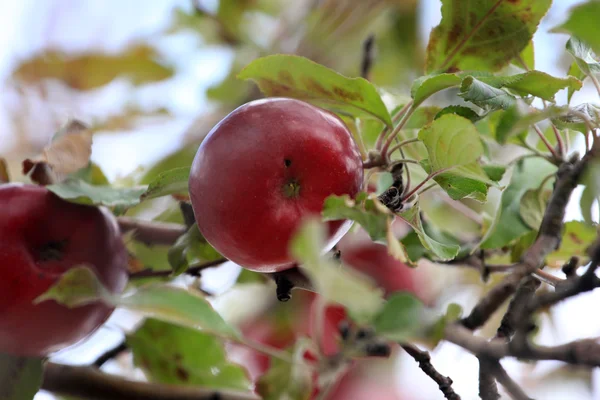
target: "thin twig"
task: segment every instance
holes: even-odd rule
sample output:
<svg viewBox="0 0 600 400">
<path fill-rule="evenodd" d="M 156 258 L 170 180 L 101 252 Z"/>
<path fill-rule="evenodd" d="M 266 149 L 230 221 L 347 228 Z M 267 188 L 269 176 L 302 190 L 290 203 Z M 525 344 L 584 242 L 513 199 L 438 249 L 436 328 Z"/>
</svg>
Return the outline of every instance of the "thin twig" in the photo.
<svg viewBox="0 0 600 400">
<path fill-rule="evenodd" d="M 411 139 L 407 139 L 403 141 L 400 142 L 388 150 L 388 158 L 390 157 L 392 153 L 404 146 L 411 143 L 419 142 L 421 141 L 417 138 L 413 138 Z"/>
<path fill-rule="evenodd" d="M 492 373 L 510 395 L 513 400 L 532 400 L 514 380 L 510 377 L 506 371 L 502 366 L 499 361 L 489 361 L 489 368 Z"/>
<path fill-rule="evenodd" d="M 555 159 L 559 160 L 562 158 L 556 152 L 556 151 L 552 146 L 538 126 L 534 124 L 532 125 L 535 131 L 538 135 L 540 139 L 544 144 L 550 152 Z"/>
<path fill-rule="evenodd" d="M 137 272 L 131 273 L 129 276 L 130 279 L 157 278 L 158 277 L 168 277 L 172 275 L 173 271 L 171 270 L 153 270 L 149 269 Z M 229 260 L 222 258 L 215 260 L 190 266 L 184 273 L 191 276 L 199 276 L 201 271 L 205 269 L 217 266 L 224 263 Z"/>
<path fill-rule="evenodd" d="M 415 359 L 419 365 L 419 368 L 429 376 L 433 380 L 437 383 L 440 390 L 444 395 L 445 398 L 449 400 L 459 400 L 462 398 L 457 394 L 455 393 L 452 387 L 453 382 L 451 378 L 441 375 L 431 363 L 431 357 L 427 351 L 423 351 L 412 345 L 408 344 L 401 344 L 401 346 L 409 355 Z"/>
<path fill-rule="evenodd" d="M 182 235 L 187 231 L 185 225 L 170 223 L 160 223 L 136 219 L 128 217 L 118 217 L 117 220 L 120 228 L 122 232 L 134 231 L 134 237 L 141 242 L 149 244 L 154 244 L 171 245 Z"/>
<path fill-rule="evenodd" d="M 105 363 L 119 355 L 127 350 L 128 348 L 126 341 L 122 340 L 119 344 L 108 350 L 98 357 L 91 365 L 96 368 L 101 368 Z"/>
<path fill-rule="evenodd" d="M 216 400 L 259 400 L 258 396 L 250 392 L 240 392 L 205 388 L 190 386 L 182 386 L 132 381 L 115 376 L 103 373 L 92 367 L 71 366 L 52 363 L 46 363 L 41 388 L 54 394 L 65 396 L 81 397 L 90 400 Z"/>
<path fill-rule="evenodd" d="M 408 121 L 415 109 L 412 106 L 413 102 L 412 100 L 405 106 L 411 106 L 404 114 L 402 118 L 398 124 L 392 131 L 381 149 L 381 154 L 387 159 L 388 150 L 392 143 L 400 132 L 404 126 Z"/>
</svg>

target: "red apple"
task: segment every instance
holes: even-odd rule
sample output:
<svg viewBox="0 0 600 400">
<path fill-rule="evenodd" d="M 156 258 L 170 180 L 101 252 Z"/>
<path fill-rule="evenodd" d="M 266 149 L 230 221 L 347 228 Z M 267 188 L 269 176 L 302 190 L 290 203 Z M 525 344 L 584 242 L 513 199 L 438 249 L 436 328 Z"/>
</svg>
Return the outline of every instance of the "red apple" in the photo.
<svg viewBox="0 0 600 400">
<path fill-rule="evenodd" d="M 361 156 L 351 134 L 342 121 L 331 113 L 301 101 L 284 98 L 270 98 L 250 102 L 236 109 L 215 126 L 202 143 L 193 162 L 189 183 L 190 195 L 198 227 L 208 242 L 225 257 L 245 268 L 263 272 L 274 272 L 292 267 L 293 260 L 289 253 L 289 241 L 305 217 L 311 215 L 317 216 L 321 213 L 324 199 L 333 194 L 354 196 L 362 189 L 363 173 Z M 325 250 L 332 247 L 351 226 L 347 221 L 328 222 L 330 240 Z"/>
<path fill-rule="evenodd" d="M 0 185 L 0 308 L 0 352 L 31 356 L 43 356 L 72 344 L 84 338 L 100 326 L 112 312 L 111 307 L 98 303 L 70 309 L 50 300 L 34 305 L 33 301 L 55 283 L 64 272 L 74 267 L 85 265 L 93 269 L 102 283 L 112 292 L 120 292 L 127 282 L 127 254 L 115 219 L 110 212 L 102 208 L 74 204 L 61 199 L 41 186 L 15 184 Z"/>
<path fill-rule="evenodd" d="M 384 289 L 386 296 L 397 291 L 407 291 L 418 295 L 418 288 L 415 278 L 414 270 L 389 254 L 387 247 L 384 245 L 372 242 L 359 243 L 346 247 L 344 243 L 340 243 L 341 258 L 344 264 L 372 278 L 378 286 Z"/>
</svg>

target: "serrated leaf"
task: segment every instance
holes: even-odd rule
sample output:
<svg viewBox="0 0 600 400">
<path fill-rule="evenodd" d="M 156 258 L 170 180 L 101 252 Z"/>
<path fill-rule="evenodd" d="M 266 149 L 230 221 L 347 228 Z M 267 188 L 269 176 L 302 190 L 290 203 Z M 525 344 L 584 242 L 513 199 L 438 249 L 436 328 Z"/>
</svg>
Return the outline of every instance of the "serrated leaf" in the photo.
<svg viewBox="0 0 600 400">
<path fill-rule="evenodd" d="M 427 48 L 426 71 L 430 73 L 435 71 L 462 70 L 481 70 L 496 71 L 507 65 L 524 50 L 532 38 L 540 21 L 551 5 L 551 0 L 529 1 L 526 8 L 520 2 L 491 0 L 483 0 L 475 2 L 459 0 L 442 0 L 442 19 L 440 24 L 432 30 Z"/>
<path fill-rule="evenodd" d="M 73 55 L 55 51 L 50 51 L 21 63 L 12 74 L 14 78 L 28 84 L 35 84 L 43 80 L 52 79 L 59 80 L 71 88 L 81 90 L 91 90 L 105 85 L 119 77 L 128 78 L 135 85 L 164 80 L 171 77 L 174 71 L 170 68 L 157 61 L 158 55 L 155 50 L 146 45 L 138 45 L 118 54 L 110 54 L 90 53 L 78 55 Z"/>
<path fill-rule="evenodd" d="M 269 96 L 280 96 L 296 98 L 315 102 L 326 108 L 343 109 L 351 109 L 351 115 L 358 113 L 377 118 L 390 127 L 392 124 L 391 117 L 376 89 L 371 83 L 362 78 L 348 78 L 330 69 L 303 57 L 290 55 L 273 55 L 254 60 L 239 73 L 238 78 L 246 80 L 250 79 L 256 82 L 263 93 Z"/>
<path fill-rule="evenodd" d="M 488 190 L 489 186 L 496 186 L 496 182 L 488 178 L 487 174 L 477 162 L 473 162 L 469 164 L 456 167 L 449 171 L 435 176 L 434 181 L 444 189 L 453 200 L 460 200 L 466 198 L 471 198 L 480 202 L 486 202 Z M 421 164 L 427 171 L 429 167 L 427 160 L 423 160 Z"/>
<path fill-rule="evenodd" d="M 146 187 L 136 188 L 119 187 L 90 185 L 83 180 L 70 178 L 62 182 L 47 186 L 47 189 L 51 191 L 58 196 L 68 201 L 75 203 L 89 205 L 106 206 L 117 210 L 121 213 L 128 208 L 137 205 L 140 200 L 140 196 L 146 191 Z"/>
<path fill-rule="evenodd" d="M 229 362 L 221 340 L 210 334 L 187 327 L 176 325 L 151 318 L 145 320 L 143 324 L 133 333 L 127 336 L 127 346 L 133 351 L 134 364 L 143 370 L 150 381 L 167 384 L 182 385 L 192 385 L 218 389 L 250 390 L 251 384 L 242 367 Z"/>
<path fill-rule="evenodd" d="M 481 244 L 481 248 L 499 248 L 507 245 L 524 234 L 532 229 L 521 219 L 520 206 L 522 198 L 526 191 L 530 189 L 536 189 L 547 176 L 556 171 L 556 167 L 544 159 L 536 158 L 526 158 L 513 167 L 513 171 L 510 183 L 502 194 L 500 205 L 493 222 L 485 234 Z"/>
<path fill-rule="evenodd" d="M 537 230 L 541 224 L 547 204 L 551 195 L 551 190 L 541 188 L 537 189 L 531 189 L 526 191 L 523 196 L 521 201 L 520 210 L 521 217 L 526 224 L 532 229 Z"/>
<path fill-rule="evenodd" d="M 373 325 L 377 334 L 390 340 L 401 342 L 413 339 L 421 332 L 425 330 L 424 324 L 430 315 L 431 311 L 427 309 L 421 301 L 411 294 L 400 292 L 392 294 L 381 311 L 375 319 Z"/>
<path fill-rule="evenodd" d="M 434 119 L 438 119 L 444 115 L 449 114 L 454 114 L 467 119 L 472 122 L 476 122 L 483 117 L 476 113 L 473 109 L 463 106 L 452 105 L 444 108 L 435 115 Z"/>
<path fill-rule="evenodd" d="M 198 293 L 164 284 L 149 284 L 138 288 L 130 294 L 112 294 L 102 285 L 93 271 L 86 267 L 77 267 L 65 272 L 57 282 L 35 300 L 36 303 L 49 300 L 53 300 L 68 307 L 77 307 L 93 302 L 100 301 L 115 307 L 121 307 L 166 321 L 194 328 L 200 328 L 226 338 L 234 338 L 238 336 L 238 332 L 226 323 L 222 318 L 212 307 L 209 302 Z"/>
<path fill-rule="evenodd" d="M 273 358 L 269 369 L 264 375 L 260 377 L 256 385 L 257 393 L 261 395 L 263 400 L 278 400 L 282 399 L 289 400 L 307 400 L 311 397 L 312 377 L 311 371 L 304 357 L 304 348 L 298 344 L 294 350 L 293 358 L 294 362 L 289 363 L 278 359 Z"/>
<path fill-rule="evenodd" d="M 190 168 L 186 167 L 182 167 L 173 169 L 160 173 L 149 185 L 146 191 L 141 196 L 140 200 L 147 200 L 168 195 L 182 193 L 188 191 L 188 184 L 190 172 Z"/>
<path fill-rule="evenodd" d="M 555 268 L 559 268 L 573 256 L 576 256 L 585 259 L 587 255 L 586 251 L 598 236 L 598 228 L 590 224 L 580 221 L 570 221 L 565 224 L 564 232 L 562 238 L 559 249 L 549 254 L 546 260 L 548 265 Z"/>
<path fill-rule="evenodd" d="M 559 32 L 568 33 L 576 37 L 580 40 L 588 44 L 596 53 L 600 53 L 600 28 L 597 23 L 600 16 L 600 3 L 595 1 L 590 1 L 571 8 L 569 17 L 565 23 L 552 29 L 552 32 Z"/>
<path fill-rule="evenodd" d="M 316 220 L 308 220 L 301 227 L 291 241 L 291 253 L 300 264 L 300 266 L 310 279 L 318 293 L 327 301 L 343 305 L 356 322 L 369 322 L 379 310 L 383 303 L 383 291 L 370 280 L 349 268 L 345 268 L 323 257 L 321 252 L 325 242 L 325 227 Z"/>
<path fill-rule="evenodd" d="M 418 236 L 421 243 L 426 249 L 430 251 L 439 259 L 443 261 L 453 259 L 458 254 L 460 247 L 456 245 L 449 245 L 441 243 L 433 239 L 424 231 L 421 219 L 418 203 L 417 203 L 410 209 L 398 215 L 410 225 Z"/>
<path fill-rule="evenodd" d="M 353 220 L 361 225 L 369 235 L 373 241 L 385 242 L 387 231 L 387 223 L 392 217 L 387 208 L 380 203 L 377 199 L 364 193 L 360 193 L 354 200 L 347 195 L 338 196 L 332 195 L 325 199 L 322 214 L 324 221 L 347 219 Z"/>
<path fill-rule="evenodd" d="M 0 353 L 0 399 L 5 400 L 32 400 L 38 391 L 42 383 L 43 367 L 42 368 L 43 361 L 41 358 L 27 357 L 22 357 L 5 354 Z"/>
<path fill-rule="evenodd" d="M 423 76 L 415 80 L 411 88 L 411 96 L 413 99 L 413 108 L 417 107 L 428 98 L 435 93 L 454 86 L 458 86 L 461 82 L 461 78 L 454 74 L 439 74 L 435 75 L 431 75 Z"/>
<path fill-rule="evenodd" d="M 469 101 L 485 110 L 490 111 L 510 108 L 516 101 L 516 97 L 502 89 L 491 86 L 471 76 L 467 76 L 461 81 L 460 91 L 458 95 L 466 101 Z"/>
<path fill-rule="evenodd" d="M 429 156 L 430 173 L 472 163 L 482 156 L 484 150 L 477 130 L 473 124 L 468 120 L 462 117 L 452 114 L 447 114 L 435 120 L 428 126 L 422 129 L 419 133 L 419 139 L 426 145 Z"/>
<path fill-rule="evenodd" d="M 564 78 L 558 78 L 540 71 L 529 71 L 524 73 L 510 76 L 481 76 L 476 79 L 496 88 L 507 88 L 519 95 L 523 97 L 529 95 L 535 96 L 554 103 L 554 97 L 557 92 L 562 89 L 567 88 L 574 91 L 581 89 L 582 85 L 581 81 L 575 77 L 571 76 Z"/>
<path fill-rule="evenodd" d="M 176 276 L 185 272 L 189 266 L 195 263 L 205 262 L 217 260 L 223 257 L 208 243 L 199 230 L 196 223 L 190 227 L 186 233 L 179 237 L 174 245 L 169 249 L 168 256 L 169 263 L 173 271 L 173 275 Z"/>
</svg>

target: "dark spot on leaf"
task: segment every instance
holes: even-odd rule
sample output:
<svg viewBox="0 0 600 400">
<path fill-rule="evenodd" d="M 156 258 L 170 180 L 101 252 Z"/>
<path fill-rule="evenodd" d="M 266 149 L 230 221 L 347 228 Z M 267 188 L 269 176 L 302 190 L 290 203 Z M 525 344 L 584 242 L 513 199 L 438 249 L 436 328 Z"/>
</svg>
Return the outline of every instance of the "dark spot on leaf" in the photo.
<svg viewBox="0 0 600 400">
<path fill-rule="evenodd" d="M 180 366 L 177 366 L 176 369 L 176 374 L 178 378 L 179 379 L 184 382 L 190 381 L 189 380 L 189 374 L 185 369 Z"/>
<path fill-rule="evenodd" d="M 183 356 L 179 353 L 175 353 L 174 356 L 174 358 L 176 362 L 180 362 L 183 358 Z"/>
<path fill-rule="evenodd" d="M 454 45 L 458 42 L 459 39 L 462 35 L 463 30 L 461 26 L 458 24 L 454 24 L 456 25 L 453 25 L 449 33 L 448 40 L 450 44 Z"/>
<path fill-rule="evenodd" d="M 303 78 L 303 83 L 309 91 L 315 92 L 323 96 L 327 97 L 331 97 L 333 96 L 331 92 L 322 86 L 320 83 L 315 80 L 311 78 Z"/>
<path fill-rule="evenodd" d="M 284 83 L 289 86 L 295 86 L 295 81 L 291 74 L 287 71 L 283 70 L 278 73 L 278 75 L 279 79 Z"/>
<path fill-rule="evenodd" d="M 291 96 L 294 90 L 287 86 L 270 79 L 261 79 L 259 84 L 262 90 L 271 96 Z"/>
<path fill-rule="evenodd" d="M 575 233 L 571 232 L 569 234 L 570 239 L 575 243 L 579 245 L 585 244 L 584 243 Z"/>
<path fill-rule="evenodd" d="M 343 98 L 344 100 L 351 101 L 363 101 L 364 99 L 361 93 L 357 92 L 351 92 L 340 87 L 334 87 L 334 91 L 337 96 Z"/>
</svg>

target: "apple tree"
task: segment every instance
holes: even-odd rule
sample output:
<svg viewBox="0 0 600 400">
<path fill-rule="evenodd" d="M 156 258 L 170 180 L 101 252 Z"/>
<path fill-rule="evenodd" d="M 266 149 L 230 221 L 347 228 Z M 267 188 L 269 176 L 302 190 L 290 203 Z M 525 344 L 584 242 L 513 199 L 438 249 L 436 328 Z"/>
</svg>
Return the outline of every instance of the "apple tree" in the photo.
<svg viewBox="0 0 600 400">
<path fill-rule="evenodd" d="M 70 399 L 294 399 L 402 399 L 420 391 L 417 387 L 395 388 L 394 358 L 410 357 L 414 372 L 429 377 L 439 398 L 462 399 L 452 377 L 464 371 L 436 369 L 436 349 L 450 342 L 478 363 L 479 369 L 469 380 L 482 399 L 530 399 L 529 390 L 506 366 L 506 358 L 525 363 L 558 362 L 588 370 L 600 366 L 600 343 L 595 336 L 550 345 L 540 340 L 541 321 L 557 304 L 599 288 L 600 238 L 597 225 L 600 166 L 600 119 L 594 103 L 573 104 L 572 97 L 586 85 L 600 93 L 596 52 L 600 52 L 600 3 L 591 0 L 575 6 L 552 34 L 569 36 L 566 46 L 554 49 L 569 65 L 559 77 L 535 69 L 534 33 L 551 6 L 551 0 L 441 0 L 441 22 L 431 30 L 424 52 L 418 45 L 418 1 L 367 0 L 277 1 L 220 0 L 213 9 L 198 1 L 175 11 L 165 36 L 184 31 L 232 51 L 235 57 L 227 76 L 206 92 L 215 107 L 190 127 L 184 145 L 151 166 L 119 179 L 109 179 L 94 158 L 91 144 L 99 132 L 137 129 L 141 118 L 169 118 L 169 110 L 134 107 L 91 121 L 77 117 L 61 125 L 47 143 L 2 156 L 0 165 L 0 400 L 31 400 L 40 390 Z M 119 79 L 128 79 L 133 87 L 165 81 L 177 71 L 163 62 L 149 42 L 115 53 L 68 54 L 53 50 L 21 62 L 10 75 L 20 96 L 47 87 L 84 96 Z M 89 366 L 58 363 L 55 353 L 91 336 L 117 308 L 138 318 L 116 346 L 108 346 Z M 202 284 L 210 272 L 224 279 L 234 267 L 234 281 L 223 291 L 210 291 Z M 478 293 L 469 304 L 456 299 L 458 284 Z M 567 206 L 581 208 L 581 221 L 566 218 Z M 459 271 L 463 283 L 450 282 L 446 270 Z M 118 373 L 108 373 L 107 365 L 119 366 Z M 566 102 L 556 100 L 566 90 Z"/>
</svg>

